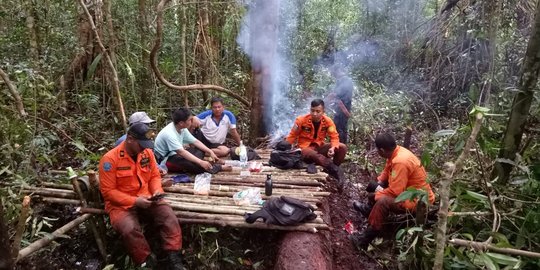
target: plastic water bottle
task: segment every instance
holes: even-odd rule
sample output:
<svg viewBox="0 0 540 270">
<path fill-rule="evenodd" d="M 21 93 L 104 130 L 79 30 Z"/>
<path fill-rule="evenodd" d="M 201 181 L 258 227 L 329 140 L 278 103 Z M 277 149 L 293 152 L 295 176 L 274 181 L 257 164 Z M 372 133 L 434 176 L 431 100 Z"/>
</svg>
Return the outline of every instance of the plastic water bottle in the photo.
<svg viewBox="0 0 540 270">
<path fill-rule="evenodd" d="M 239 149 L 240 147 L 239 156 L 239 160 L 241 164 L 242 167 L 246 167 L 247 165 L 248 158 L 247 157 L 247 150 L 242 141 L 240 141 L 240 144 Z"/>
</svg>

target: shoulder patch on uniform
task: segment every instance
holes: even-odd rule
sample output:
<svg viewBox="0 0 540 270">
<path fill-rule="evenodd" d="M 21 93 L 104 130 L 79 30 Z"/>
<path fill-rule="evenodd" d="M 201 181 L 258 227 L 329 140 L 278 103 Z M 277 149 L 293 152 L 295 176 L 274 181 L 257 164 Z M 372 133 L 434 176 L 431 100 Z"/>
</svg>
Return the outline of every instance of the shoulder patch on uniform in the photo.
<svg viewBox="0 0 540 270">
<path fill-rule="evenodd" d="M 331 126 L 328 128 L 328 132 L 336 132 L 336 130 L 335 126 Z"/>
<path fill-rule="evenodd" d="M 105 162 L 103 165 L 103 169 L 106 173 L 107 172 L 111 171 L 112 167 L 112 163 L 108 162 Z"/>
<path fill-rule="evenodd" d="M 397 174 L 395 170 L 392 170 L 391 175 L 391 177 L 395 177 Z"/>
</svg>

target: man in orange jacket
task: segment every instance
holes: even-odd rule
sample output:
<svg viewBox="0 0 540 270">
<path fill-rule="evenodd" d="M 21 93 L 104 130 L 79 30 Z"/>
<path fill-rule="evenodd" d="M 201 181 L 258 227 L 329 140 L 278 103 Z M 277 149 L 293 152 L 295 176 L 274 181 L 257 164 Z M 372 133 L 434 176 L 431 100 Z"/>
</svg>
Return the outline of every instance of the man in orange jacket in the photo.
<svg viewBox="0 0 540 270">
<path fill-rule="evenodd" d="M 100 190 L 105 201 L 105 208 L 109 215 L 112 226 L 122 237 L 124 243 L 131 257 L 135 264 L 156 267 L 156 259 L 151 253 L 150 247 L 145 238 L 138 217 L 149 219 L 160 233 L 164 253 L 163 259 L 167 265 L 164 269 L 183 269 L 180 251 L 182 244 L 181 230 L 177 219 L 170 205 L 161 199 L 153 200 L 156 196 L 164 193 L 161 184 L 161 178 L 152 149 L 154 145 L 152 138 L 155 132 L 143 123 L 136 123 L 129 128 L 125 141 L 105 154 L 99 164 Z"/>
<path fill-rule="evenodd" d="M 379 233 L 383 226 L 386 217 L 391 213 L 403 213 L 407 211 L 415 212 L 418 200 L 409 201 L 411 200 L 396 203 L 394 199 L 410 187 L 427 191 L 428 199 L 431 204 L 435 201 L 435 196 L 429 184 L 426 180 L 427 176 L 426 172 L 419 159 L 411 152 L 405 148 L 397 145 L 395 138 L 390 134 L 385 133 L 377 135 L 375 142 L 379 155 L 387 159 L 385 167 L 381 174 L 377 178 L 378 182 L 374 190 L 368 190 L 373 192 L 368 195 L 369 203 L 365 204 L 358 202 L 353 203 L 353 208 L 368 218 L 368 228 L 362 233 L 356 233 L 350 236 L 352 240 L 360 249 L 366 249 L 371 242 Z"/>
<path fill-rule="evenodd" d="M 324 101 L 320 99 L 316 99 L 311 102 L 310 113 L 296 118 L 295 122 L 286 140 L 292 145 L 296 144 L 302 151 L 303 160 L 309 163 L 314 163 L 323 166 L 329 175 L 337 179 L 338 183 L 338 188 L 341 190 L 346 180 L 343 171 L 339 166 L 343 161 L 347 152 L 347 146 L 339 141 L 339 136 L 334 123 L 330 118 L 325 115 Z M 330 143 L 324 143 L 328 135 L 330 138 Z"/>
</svg>

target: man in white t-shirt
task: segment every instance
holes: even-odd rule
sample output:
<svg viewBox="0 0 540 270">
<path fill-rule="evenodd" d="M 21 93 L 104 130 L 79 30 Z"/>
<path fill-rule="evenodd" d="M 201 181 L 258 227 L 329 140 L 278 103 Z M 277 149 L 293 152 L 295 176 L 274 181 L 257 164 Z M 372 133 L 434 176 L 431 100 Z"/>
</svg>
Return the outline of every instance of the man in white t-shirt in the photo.
<svg viewBox="0 0 540 270">
<path fill-rule="evenodd" d="M 215 162 L 220 161 L 216 154 L 193 136 L 188 129 L 192 124 L 193 118 L 191 111 L 187 108 L 181 108 L 174 111 L 172 115 L 172 122 L 160 131 L 156 138 L 154 151 L 156 155 L 157 159 L 160 164 L 165 164 L 170 172 L 181 172 L 197 174 L 206 172 L 217 173 L 221 168 L 221 166 L 204 160 L 205 153 Z M 183 146 L 187 144 L 194 145 L 187 150 Z"/>
<path fill-rule="evenodd" d="M 222 157 L 226 156 L 230 153 L 230 149 L 224 145 L 225 140 L 229 132 L 235 141 L 239 146 L 241 139 L 236 127 L 236 119 L 233 113 L 225 109 L 222 98 L 214 97 L 211 100 L 211 109 L 200 113 L 197 117 L 200 121 L 200 129 L 196 129 L 193 135 L 215 153 L 218 157 Z"/>
</svg>

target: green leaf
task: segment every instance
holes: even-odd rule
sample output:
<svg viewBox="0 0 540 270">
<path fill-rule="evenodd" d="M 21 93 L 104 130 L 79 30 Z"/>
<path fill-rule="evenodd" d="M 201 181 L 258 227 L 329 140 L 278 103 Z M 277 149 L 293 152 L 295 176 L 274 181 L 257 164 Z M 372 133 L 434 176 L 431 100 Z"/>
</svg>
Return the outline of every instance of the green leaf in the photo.
<svg viewBox="0 0 540 270">
<path fill-rule="evenodd" d="M 455 130 L 451 130 L 448 129 L 444 130 L 440 130 L 435 133 L 434 136 L 437 137 L 451 136 L 455 134 L 456 132 Z"/>
<path fill-rule="evenodd" d="M 492 259 L 490 257 L 483 253 L 479 254 L 478 253 L 479 258 L 483 261 L 484 265 L 490 270 L 499 270 L 499 269 L 498 265 L 494 263 Z"/>
<path fill-rule="evenodd" d="M 464 236 L 463 237 L 471 241 L 475 240 L 474 239 L 474 238 L 471 234 L 467 233 L 464 233 L 460 235 Z"/>
<path fill-rule="evenodd" d="M 400 240 L 401 238 L 404 234 L 406 230 L 403 228 L 399 230 L 396 234 L 396 240 Z"/>
<path fill-rule="evenodd" d="M 201 229 L 201 233 L 216 233 L 220 231 L 217 228 L 213 227 L 209 227 L 207 228 L 206 228 L 202 230 Z"/>
<path fill-rule="evenodd" d="M 467 190 L 466 193 L 468 195 L 475 200 L 482 202 L 484 202 L 488 199 L 486 195 L 481 194 L 471 191 Z"/>
<path fill-rule="evenodd" d="M 521 260 L 518 259 L 507 255 L 496 253 L 492 253 L 488 252 L 485 254 L 491 258 L 491 259 L 499 264 L 506 265 L 514 266 L 516 264 Z"/>
<path fill-rule="evenodd" d="M 425 168 L 429 168 L 429 167 L 431 164 L 431 157 L 428 151 L 423 151 L 421 157 L 421 163 Z"/>
<path fill-rule="evenodd" d="M 485 107 L 477 106 L 475 105 L 473 109 L 471 110 L 469 114 L 472 115 L 476 114 L 477 113 L 485 114 L 486 113 L 490 111 L 490 109 Z"/>
<path fill-rule="evenodd" d="M 105 266 L 102 270 L 110 270 L 115 269 L 114 266 L 116 265 L 112 264 L 109 264 Z"/>
<path fill-rule="evenodd" d="M 72 141 L 71 144 L 73 145 L 81 151 L 87 151 L 86 147 L 84 145 L 81 141 Z"/>
<path fill-rule="evenodd" d="M 102 57 L 102 55 L 101 53 L 96 56 L 96 57 L 93 61 L 88 70 L 86 80 L 90 80 L 94 75 L 96 68 L 100 61 Z"/>
<path fill-rule="evenodd" d="M 253 269 L 257 269 L 262 266 L 263 261 L 259 261 L 257 262 L 252 265 Z"/>
</svg>

